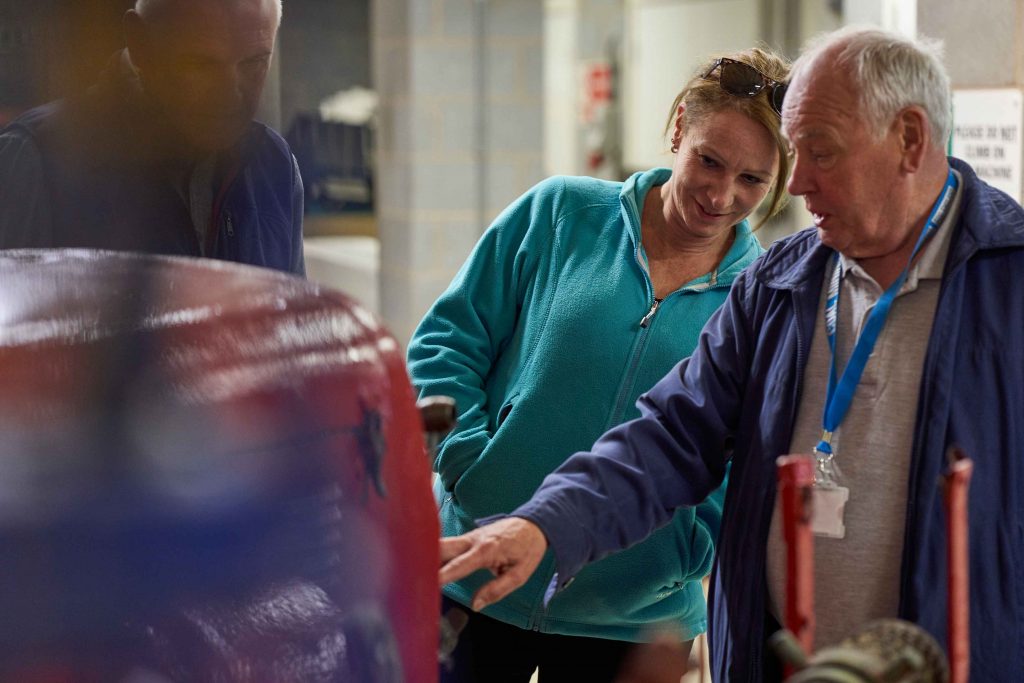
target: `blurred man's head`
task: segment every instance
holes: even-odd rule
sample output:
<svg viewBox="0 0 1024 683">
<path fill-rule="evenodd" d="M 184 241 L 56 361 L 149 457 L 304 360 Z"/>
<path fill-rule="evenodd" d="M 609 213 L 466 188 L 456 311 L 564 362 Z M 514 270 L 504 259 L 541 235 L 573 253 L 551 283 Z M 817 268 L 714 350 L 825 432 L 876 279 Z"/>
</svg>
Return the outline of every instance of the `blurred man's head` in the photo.
<svg viewBox="0 0 1024 683">
<path fill-rule="evenodd" d="M 138 0 L 135 8 L 125 16 L 125 29 L 130 58 L 140 75 L 144 90 L 188 143 L 203 152 L 222 150 L 237 142 L 256 113 L 270 63 L 281 18 L 281 0 Z"/>
</svg>

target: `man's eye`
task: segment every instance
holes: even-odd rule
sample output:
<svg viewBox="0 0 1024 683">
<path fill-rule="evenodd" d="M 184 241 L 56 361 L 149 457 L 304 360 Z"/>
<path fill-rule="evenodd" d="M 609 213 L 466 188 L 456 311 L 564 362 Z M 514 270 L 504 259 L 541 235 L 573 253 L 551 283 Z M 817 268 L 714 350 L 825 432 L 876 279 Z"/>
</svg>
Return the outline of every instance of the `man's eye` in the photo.
<svg viewBox="0 0 1024 683">
<path fill-rule="evenodd" d="M 703 166 L 711 168 L 717 167 L 718 163 L 713 159 L 705 155 L 699 155 L 699 158 Z"/>
<path fill-rule="evenodd" d="M 246 60 L 242 63 L 243 67 L 250 69 L 258 69 L 265 68 L 269 63 L 269 57 L 259 57 Z"/>
<path fill-rule="evenodd" d="M 182 60 L 181 65 L 187 69 L 198 70 L 208 69 L 213 67 L 214 63 L 210 60 L 198 58 L 189 58 Z"/>
</svg>

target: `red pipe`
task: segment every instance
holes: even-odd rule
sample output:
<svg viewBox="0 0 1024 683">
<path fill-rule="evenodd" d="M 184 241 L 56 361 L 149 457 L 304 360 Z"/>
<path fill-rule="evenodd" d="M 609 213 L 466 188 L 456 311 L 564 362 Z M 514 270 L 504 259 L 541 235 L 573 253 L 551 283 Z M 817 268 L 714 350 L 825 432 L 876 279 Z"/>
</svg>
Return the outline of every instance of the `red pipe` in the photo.
<svg viewBox="0 0 1024 683">
<path fill-rule="evenodd" d="M 943 494 L 946 513 L 948 544 L 947 562 L 948 582 L 948 649 L 951 676 L 950 683 L 964 683 L 968 682 L 970 663 L 968 529 L 968 489 L 974 465 L 961 449 L 953 447 L 949 452 L 950 466 L 944 475 Z"/>
<path fill-rule="evenodd" d="M 786 455 L 777 459 L 777 474 L 781 500 L 784 537 L 787 548 L 787 569 L 785 626 L 794 635 L 806 654 L 813 653 L 814 624 L 814 576 L 813 537 L 810 523 L 811 515 L 811 490 L 814 479 L 814 460 L 806 455 Z"/>
</svg>

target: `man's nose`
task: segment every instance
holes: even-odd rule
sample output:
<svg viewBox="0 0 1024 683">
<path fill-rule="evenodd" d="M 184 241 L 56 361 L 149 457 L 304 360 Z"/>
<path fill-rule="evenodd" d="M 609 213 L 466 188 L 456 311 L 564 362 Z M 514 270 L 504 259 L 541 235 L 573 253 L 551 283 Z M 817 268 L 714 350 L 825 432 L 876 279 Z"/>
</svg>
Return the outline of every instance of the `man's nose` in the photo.
<svg viewBox="0 0 1024 683">
<path fill-rule="evenodd" d="M 247 75 L 241 65 L 237 65 L 230 69 L 225 82 L 228 91 L 233 98 L 239 98 L 245 89 Z"/>
<path fill-rule="evenodd" d="M 798 153 L 794 155 L 793 169 L 787 187 L 788 192 L 794 196 L 798 196 L 806 194 L 813 190 L 813 177 L 812 170 L 804 155 Z"/>
</svg>

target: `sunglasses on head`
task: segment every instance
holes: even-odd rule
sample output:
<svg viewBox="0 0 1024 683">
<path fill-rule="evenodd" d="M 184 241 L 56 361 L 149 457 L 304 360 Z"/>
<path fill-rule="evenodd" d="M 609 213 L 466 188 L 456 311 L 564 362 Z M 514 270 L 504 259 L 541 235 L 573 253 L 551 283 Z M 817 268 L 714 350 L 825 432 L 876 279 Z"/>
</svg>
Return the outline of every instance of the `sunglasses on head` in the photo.
<svg viewBox="0 0 1024 683">
<path fill-rule="evenodd" d="M 718 58 L 702 77 L 708 79 L 716 69 L 719 70 L 719 82 L 723 90 L 734 96 L 750 98 L 755 96 L 763 90 L 767 89 L 768 102 L 773 110 L 781 116 L 781 108 L 788 85 L 769 78 L 753 67 L 745 63 L 728 58 Z"/>
</svg>

